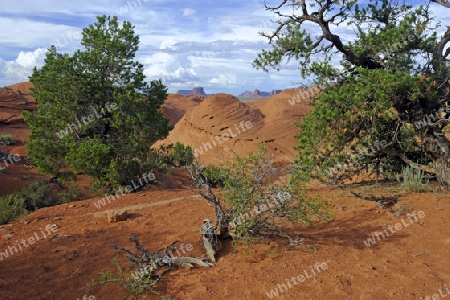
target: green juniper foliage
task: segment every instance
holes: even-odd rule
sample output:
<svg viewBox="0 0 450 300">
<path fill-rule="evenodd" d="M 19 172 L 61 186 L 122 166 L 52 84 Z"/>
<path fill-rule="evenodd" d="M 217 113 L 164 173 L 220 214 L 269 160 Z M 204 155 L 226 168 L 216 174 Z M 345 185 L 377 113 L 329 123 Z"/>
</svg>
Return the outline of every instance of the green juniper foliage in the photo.
<svg viewBox="0 0 450 300">
<path fill-rule="evenodd" d="M 450 51 L 443 51 L 450 42 L 450 28 L 439 40 L 436 30 L 441 24 L 433 19 L 430 13 L 429 4 L 414 8 L 410 5 L 384 0 L 360 4 L 356 1 L 283 1 L 280 6 L 266 7 L 278 17 L 278 27 L 273 33 L 260 33 L 268 39 L 273 48 L 261 52 L 254 61 L 254 67 L 267 71 L 272 68 L 279 69 L 282 64 L 290 60 L 297 60 L 303 77 L 311 76 L 323 92 L 310 101 L 313 108 L 302 121 L 297 148 L 299 152 L 297 163 L 298 176 L 303 179 L 317 178 L 326 181 L 340 182 L 373 167 L 393 178 L 406 165 L 419 169 L 437 178 L 441 184 L 450 187 L 450 143 L 442 132 L 450 120 L 444 117 L 450 98 Z M 351 27 L 355 33 L 354 39 L 344 41 L 337 32 L 337 26 L 344 23 Z M 372 151 L 368 150 L 381 141 L 385 141 L 388 146 Z M 413 126 L 430 115 L 438 117 L 431 122 L 421 122 L 422 126 Z M 337 173 L 329 171 L 337 166 L 345 166 Z M 282 10 L 289 5 L 295 6 L 289 10 Z"/>
<path fill-rule="evenodd" d="M 167 96 L 167 88 L 159 81 L 146 82 L 143 72 L 143 65 L 134 60 L 139 44 L 139 38 L 130 22 L 125 21 L 120 27 L 117 17 L 100 16 L 95 23 L 83 29 L 81 43 L 84 49 L 78 50 L 72 55 L 58 53 L 55 46 L 49 47 L 43 68 L 33 70 L 30 80 L 34 85 L 33 94 L 39 104 L 38 110 L 34 112 L 24 112 L 25 121 L 31 129 L 30 140 L 27 144 L 29 154 L 39 171 L 55 176 L 63 167 L 79 171 L 96 179 L 96 186 L 112 188 L 118 185 L 125 185 L 141 174 L 149 171 L 147 164 L 150 146 L 157 140 L 165 137 L 169 132 L 168 122 L 158 110 Z"/>
</svg>

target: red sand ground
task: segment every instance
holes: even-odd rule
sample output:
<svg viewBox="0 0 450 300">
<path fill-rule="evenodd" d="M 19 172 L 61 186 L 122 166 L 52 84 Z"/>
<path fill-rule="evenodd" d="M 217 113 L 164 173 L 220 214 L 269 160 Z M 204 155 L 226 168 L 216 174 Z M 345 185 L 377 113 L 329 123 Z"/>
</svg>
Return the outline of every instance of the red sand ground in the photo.
<svg viewBox="0 0 450 300">
<path fill-rule="evenodd" d="M 318 223 L 315 228 L 306 228 L 298 224 L 285 227 L 283 231 L 303 238 L 303 244 L 288 250 L 283 240 L 271 240 L 256 245 L 247 256 L 242 249 L 235 254 L 227 243 L 218 251 L 218 261 L 213 268 L 182 269 L 169 273 L 158 287 L 161 296 L 151 295 L 145 299 L 164 299 L 164 295 L 177 299 L 270 299 L 267 293 L 280 286 L 284 290 L 272 299 L 419 299 L 441 293 L 447 295 L 446 287 L 450 285 L 450 222 L 448 217 L 450 210 L 450 196 L 438 191 L 438 186 L 431 186 L 432 192 L 402 196 L 396 207 L 404 206 L 409 212 L 422 212 L 424 218 L 410 219 L 404 214 L 398 218 L 388 211 L 381 211 L 374 202 L 364 201 L 351 196 L 350 190 L 333 187 L 309 188 L 308 193 L 322 196 L 334 204 L 334 220 L 326 224 Z M 213 218 L 213 208 L 187 188 L 190 182 L 184 172 L 176 170 L 157 175 L 162 187 L 123 196 L 107 206 L 97 209 L 93 204 L 99 197 L 40 210 L 22 219 L 0 226 L 0 251 L 4 251 L 25 239 L 36 236 L 44 238 L 0 261 L 0 299 L 81 299 L 84 295 L 102 299 L 127 299 L 125 290 L 111 284 L 87 287 L 88 283 L 98 279 L 101 271 L 116 271 L 111 261 L 118 253 L 110 248 L 116 244 L 134 250 L 128 237 L 135 234 L 149 251 L 161 249 L 178 239 L 177 246 L 192 244 L 193 250 L 186 254 L 199 257 L 204 253 L 198 231 L 204 217 Z M 178 107 L 174 98 L 173 110 L 187 111 L 168 138 L 170 142 L 192 131 L 180 125 L 190 126 L 199 132 L 190 141 L 194 147 L 221 131 L 213 126 L 210 116 L 218 119 L 216 127 L 233 126 L 242 120 L 253 120 L 256 131 L 226 142 L 229 148 L 244 153 L 253 147 L 249 137 L 276 139 L 268 145 L 278 149 L 277 157 L 295 154 L 290 148 L 295 145 L 295 139 L 290 140 L 290 134 L 297 129 L 289 125 L 304 113 L 305 107 L 266 100 L 244 105 L 235 102 L 232 96 L 219 95 L 197 103 L 194 98 L 184 107 Z M 0 195 L 44 177 L 32 169 L 28 169 L 22 164 L 15 164 L 0 174 Z M 22 143 L 27 137 L 27 129 L 18 123 L 0 127 L 3 132 L 12 134 L 20 143 L 4 150 L 13 153 L 24 153 L 25 149 Z M 380 232 L 400 222 L 401 229 L 368 247 L 363 243 L 376 231 Z M 386 185 L 372 186 L 355 186 L 351 189 L 367 194 L 389 193 L 400 188 Z M 107 210 L 125 208 L 131 214 L 127 222 L 107 223 Z M 216 163 L 229 155 L 217 147 L 201 158 L 206 162 Z M 42 232 L 48 224 L 56 224 L 58 229 L 45 239 Z M 318 263 L 326 263 L 326 269 L 312 275 L 311 268 Z M 304 282 L 290 281 L 306 272 L 310 278 L 302 278 Z M 81 186 L 87 187 L 87 178 L 80 178 Z M 119 253 L 119 259 L 125 266 L 124 255 Z M 284 95 L 285 103 L 292 95 Z M 68 261 L 75 249 L 76 256 Z"/>
</svg>

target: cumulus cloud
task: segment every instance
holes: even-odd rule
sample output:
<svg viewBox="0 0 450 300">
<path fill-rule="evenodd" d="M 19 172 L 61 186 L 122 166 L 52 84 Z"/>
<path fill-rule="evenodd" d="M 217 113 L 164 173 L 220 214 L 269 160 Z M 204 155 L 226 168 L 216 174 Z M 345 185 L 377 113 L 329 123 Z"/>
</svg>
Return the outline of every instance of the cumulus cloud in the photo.
<svg viewBox="0 0 450 300">
<path fill-rule="evenodd" d="M 51 44 L 55 44 L 60 52 L 72 53 L 76 49 L 81 48 L 81 29 L 95 22 L 97 15 L 115 15 L 122 8 L 122 16 L 118 19 L 130 21 L 135 26 L 140 39 L 140 49 L 135 58 L 144 64 L 144 73 L 148 79 L 163 78 L 171 93 L 179 89 L 190 89 L 194 86 L 204 86 L 208 93 L 223 92 L 238 94 L 246 90 L 258 89 L 262 90 L 281 89 L 297 84 L 303 80 L 298 70 L 298 63 L 293 61 L 287 65 L 283 65 L 280 72 L 272 71 L 268 73 L 253 69 L 252 62 L 261 50 L 271 48 L 267 41 L 257 33 L 261 31 L 271 32 L 278 26 L 270 21 L 277 19 L 272 13 L 265 11 L 262 1 L 227 1 L 217 4 L 209 0 L 186 1 L 182 4 L 175 0 L 124 0 L 114 4 L 107 0 L 80 0 L 76 2 L 64 2 L 56 0 L 37 1 L 33 0 L 21 0 L 2 3 L 2 14 L 0 18 L 0 27 L 8 29 L 0 31 L 0 86 L 27 80 L 34 65 L 41 66 L 45 53 L 44 48 Z M 450 18 L 440 6 L 432 4 L 431 8 L 442 22 L 442 27 L 437 30 L 440 36 L 450 22 Z M 348 26 L 342 24 L 332 29 L 346 42 L 354 39 L 354 31 Z M 307 27 L 314 32 L 317 27 Z M 337 55 L 332 62 L 337 62 Z"/>
<path fill-rule="evenodd" d="M 31 52 L 27 52 L 21 51 L 16 59 L 12 61 L 5 61 L 0 59 L 0 80 L 6 85 L 29 80 L 27 76 L 31 76 L 32 70 L 35 66 L 39 68 L 43 65 L 46 51 L 46 49 L 39 48 Z"/>
<path fill-rule="evenodd" d="M 32 52 L 25 52 L 21 51 L 18 56 L 16 60 L 16 63 L 25 68 L 30 69 L 34 67 L 35 66 L 40 66 L 43 64 L 46 52 L 46 49 L 39 48 Z"/>
</svg>

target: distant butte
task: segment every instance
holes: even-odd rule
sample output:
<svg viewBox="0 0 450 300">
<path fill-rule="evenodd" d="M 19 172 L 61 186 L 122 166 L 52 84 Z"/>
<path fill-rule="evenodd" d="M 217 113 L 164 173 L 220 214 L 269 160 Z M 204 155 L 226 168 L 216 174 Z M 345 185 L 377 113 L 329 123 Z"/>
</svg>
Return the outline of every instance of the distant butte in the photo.
<svg viewBox="0 0 450 300">
<path fill-rule="evenodd" d="M 204 92 L 204 88 L 202 87 L 195 87 L 191 90 L 179 90 L 175 93 L 178 94 L 180 94 L 185 96 L 189 95 L 202 96 L 209 96 Z"/>
<path fill-rule="evenodd" d="M 249 91 L 245 91 L 245 92 L 240 94 L 238 97 L 267 97 L 274 96 L 282 92 L 282 90 L 273 90 L 269 92 L 261 91 L 257 89 L 256 88 L 253 92 Z"/>
</svg>

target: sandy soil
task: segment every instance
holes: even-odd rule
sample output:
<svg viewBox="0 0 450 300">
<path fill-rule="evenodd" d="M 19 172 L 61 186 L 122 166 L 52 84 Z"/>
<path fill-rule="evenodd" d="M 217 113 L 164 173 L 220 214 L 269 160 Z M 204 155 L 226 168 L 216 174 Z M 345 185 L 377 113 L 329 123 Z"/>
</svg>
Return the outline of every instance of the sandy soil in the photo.
<svg viewBox="0 0 450 300">
<path fill-rule="evenodd" d="M 235 254 L 227 243 L 219 250 L 217 264 L 212 268 L 181 269 L 168 274 L 158 287 L 162 295 L 147 297 L 154 300 L 169 295 L 179 299 L 269 299 L 270 291 L 280 287 L 284 290 L 272 299 L 418 299 L 438 293 L 449 294 L 443 289 L 450 284 L 449 266 L 450 224 L 448 218 L 450 203 L 448 195 L 435 193 L 412 194 L 402 198 L 399 203 L 411 213 L 416 212 L 416 217 L 404 215 L 398 217 L 387 211 L 381 211 L 375 203 L 354 198 L 349 191 L 335 188 L 321 188 L 310 192 L 320 195 L 334 203 L 334 220 L 327 224 L 317 224 L 316 228 L 306 228 L 300 225 L 288 226 L 283 231 L 304 238 L 301 245 L 288 249 L 284 240 L 272 240 L 256 245 L 247 256 L 242 249 Z M 40 210 L 24 218 L 0 227 L 0 252 L 16 245 L 17 250 L 1 261 L 0 299 L 81 299 L 83 295 L 92 295 L 99 299 L 122 299 L 127 295 L 125 291 L 112 284 L 86 287 L 93 280 L 99 280 L 99 272 L 116 270 L 111 261 L 117 254 L 124 267 L 124 255 L 110 248 L 115 245 L 133 248 L 128 236 L 137 235 L 148 250 L 161 249 L 178 239 L 177 246 L 191 244 L 193 249 L 185 254 L 197 257 L 203 256 L 203 249 L 197 232 L 204 217 L 213 218 L 213 209 L 192 191 L 185 189 L 165 189 L 145 191 L 120 197 L 110 204 L 97 210 L 94 204 L 100 197 Z M 126 208 L 131 215 L 127 221 L 116 223 L 107 223 L 107 210 Z M 17 242 L 37 236 L 43 239 L 19 250 Z M 375 232 L 385 233 L 368 247 L 365 243 Z M 56 224 L 58 229 L 50 235 L 45 231 L 46 225 Z M 382 192 L 385 186 L 372 187 Z M 74 250 L 77 255 L 69 261 Z"/>
</svg>

